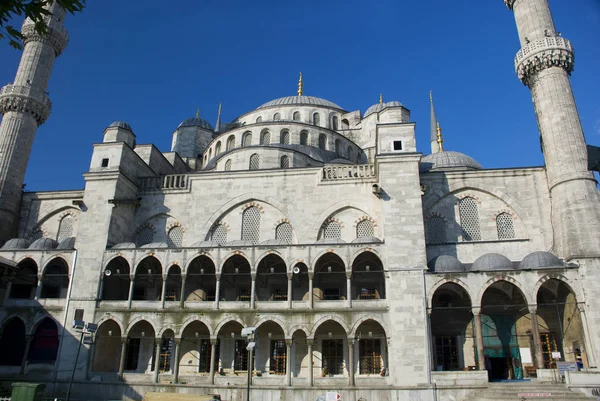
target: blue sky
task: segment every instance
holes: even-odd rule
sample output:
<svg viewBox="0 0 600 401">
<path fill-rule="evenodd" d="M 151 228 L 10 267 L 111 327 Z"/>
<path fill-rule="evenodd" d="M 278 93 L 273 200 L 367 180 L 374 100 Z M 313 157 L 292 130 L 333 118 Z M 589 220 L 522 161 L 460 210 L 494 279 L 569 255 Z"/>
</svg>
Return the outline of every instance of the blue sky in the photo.
<svg viewBox="0 0 600 401">
<path fill-rule="evenodd" d="M 383 93 L 385 101 L 398 100 L 408 107 L 417 126 L 418 150 L 429 153 L 429 89 L 433 90 L 439 120 L 443 129 L 446 149 L 465 152 L 488 168 L 543 165 L 535 117 L 528 89 L 521 84 L 514 73 L 513 57 L 520 48 L 513 15 L 500 0 L 430 0 L 406 1 L 311 0 L 300 2 L 268 0 L 212 0 L 144 1 L 90 0 L 84 12 L 67 18 L 66 25 L 71 37 L 69 46 L 56 62 L 49 88 L 54 109 L 48 121 L 38 130 L 25 181 L 29 190 L 83 189 L 82 173 L 88 169 L 93 143 L 102 142 L 103 129 L 115 119 L 131 123 L 139 143 L 153 143 L 164 151 L 170 150 L 172 132 L 183 119 L 193 116 L 199 107 L 203 117 L 214 123 L 219 102 L 223 102 L 223 119 L 227 122 L 271 99 L 295 94 L 299 71 L 304 72 L 305 94 L 329 99 L 350 111 L 365 110 Z M 557 28 L 576 47 L 576 69 L 571 80 L 588 143 L 600 145 L 600 0 L 550 0 Z M 0 41 L 0 83 L 12 82 L 21 54 Z"/>
</svg>

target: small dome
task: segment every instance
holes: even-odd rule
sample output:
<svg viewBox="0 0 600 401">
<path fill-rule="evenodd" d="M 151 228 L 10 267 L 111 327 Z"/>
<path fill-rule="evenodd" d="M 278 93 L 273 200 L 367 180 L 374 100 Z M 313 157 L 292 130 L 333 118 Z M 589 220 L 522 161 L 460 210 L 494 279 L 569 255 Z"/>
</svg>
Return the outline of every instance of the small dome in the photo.
<svg viewBox="0 0 600 401">
<path fill-rule="evenodd" d="M 14 238 L 9 240 L 3 245 L 1 249 L 4 250 L 9 250 L 26 249 L 30 246 L 29 241 L 23 238 Z"/>
<path fill-rule="evenodd" d="M 519 268 L 525 270 L 544 268 L 553 267 L 559 267 L 563 266 L 563 265 L 559 258 L 552 254 L 548 252 L 542 251 L 539 251 L 528 254 L 520 263 Z"/>
<path fill-rule="evenodd" d="M 270 107 L 278 106 L 299 105 L 303 105 L 318 106 L 338 109 L 343 110 L 340 106 L 334 103 L 327 100 L 316 97 L 310 96 L 289 96 L 276 99 L 263 104 L 256 109 L 262 109 Z"/>
<path fill-rule="evenodd" d="M 197 126 L 208 130 L 214 131 L 214 129 L 211 124 L 207 121 L 201 118 L 197 117 L 192 117 L 194 118 L 189 118 L 180 123 L 178 127 L 177 128 Z"/>
<path fill-rule="evenodd" d="M 140 248 L 154 249 L 157 248 L 168 248 L 168 246 L 166 243 L 162 242 L 155 242 L 147 244 L 141 246 Z"/>
<path fill-rule="evenodd" d="M 110 124 L 107 128 L 120 128 L 133 132 L 133 131 L 130 125 L 127 123 L 123 121 L 114 121 L 114 122 Z"/>
<path fill-rule="evenodd" d="M 466 268 L 455 256 L 447 255 L 439 255 L 428 262 L 428 266 L 431 271 L 437 273 L 459 273 L 466 272 Z"/>
<path fill-rule="evenodd" d="M 111 247 L 113 248 L 110 249 L 132 249 L 137 248 L 136 243 L 126 242 L 124 243 L 119 243 Z"/>
<path fill-rule="evenodd" d="M 500 254 L 496 253 L 489 253 L 483 255 L 476 260 L 471 267 L 470 271 L 493 271 L 514 270 L 513 263 L 506 257 Z"/>
<path fill-rule="evenodd" d="M 351 243 L 379 243 L 383 242 L 378 238 L 373 236 L 369 236 L 367 237 L 359 237 L 354 239 Z"/>
<path fill-rule="evenodd" d="M 421 159 L 420 172 L 434 171 L 439 170 L 454 169 L 479 170 L 483 168 L 479 163 L 472 158 L 462 153 L 453 151 L 442 151 L 425 156 Z"/>
<path fill-rule="evenodd" d="M 37 240 L 36 240 L 30 245 L 28 249 L 36 250 L 53 249 L 57 248 L 58 244 L 55 240 L 48 238 L 41 238 Z"/>
<path fill-rule="evenodd" d="M 363 118 L 365 118 L 371 114 L 380 112 L 384 110 L 385 109 L 393 107 L 404 107 L 400 102 L 396 101 L 389 101 L 391 102 L 379 103 L 375 104 L 368 108 L 366 112 L 365 113 Z"/>
<path fill-rule="evenodd" d="M 69 249 L 67 250 L 75 249 L 75 242 L 76 238 L 74 237 L 68 237 L 70 238 L 66 238 L 60 241 L 57 247 L 57 249 Z"/>
</svg>

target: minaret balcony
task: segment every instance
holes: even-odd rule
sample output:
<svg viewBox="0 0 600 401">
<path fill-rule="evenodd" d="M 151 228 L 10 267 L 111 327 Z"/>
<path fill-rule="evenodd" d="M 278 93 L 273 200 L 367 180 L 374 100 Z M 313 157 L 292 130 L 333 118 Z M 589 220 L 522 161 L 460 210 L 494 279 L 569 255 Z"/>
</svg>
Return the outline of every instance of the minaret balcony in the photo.
<svg viewBox="0 0 600 401">
<path fill-rule="evenodd" d="M 46 120 L 50 113 L 52 104 L 46 93 L 38 89 L 27 86 L 9 84 L 0 89 L 0 113 L 4 114 L 11 111 L 15 112 L 30 113 L 37 121 L 40 125 Z"/>
<path fill-rule="evenodd" d="M 520 50 L 515 57 L 515 68 L 520 80 L 527 86 L 532 76 L 545 69 L 552 67 L 562 67 L 570 74 L 574 68 L 574 51 L 570 41 L 559 36 L 551 36 L 531 41 Z"/>
</svg>

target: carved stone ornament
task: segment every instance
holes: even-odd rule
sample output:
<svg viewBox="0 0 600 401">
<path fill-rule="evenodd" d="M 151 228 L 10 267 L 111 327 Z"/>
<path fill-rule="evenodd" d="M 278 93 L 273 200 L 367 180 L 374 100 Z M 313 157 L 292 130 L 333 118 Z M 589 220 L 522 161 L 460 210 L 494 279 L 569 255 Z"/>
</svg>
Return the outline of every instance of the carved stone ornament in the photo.
<svg viewBox="0 0 600 401">
<path fill-rule="evenodd" d="M 27 113 L 32 115 L 39 125 L 43 124 L 49 116 L 51 109 L 51 103 L 49 99 L 45 94 L 34 91 L 27 87 L 8 84 L 0 90 L 0 114 L 4 114 L 8 112 L 14 112 Z"/>
<path fill-rule="evenodd" d="M 24 45 L 30 42 L 39 42 L 51 46 L 54 50 L 57 58 L 67 46 L 69 37 L 67 32 L 64 28 L 58 29 L 50 27 L 45 35 L 40 35 L 35 29 L 35 24 L 27 22 L 23 24 L 21 32 L 24 38 Z"/>
<path fill-rule="evenodd" d="M 520 50 L 515 58 L 515 67 L 518 77 L 524 84 L 529 86 L 532 82 L 532 80 L 536 74 L 546 69 L 553 67 L 560 67 L 565 69 L 569 75 L 574 69 L 575 58 L 571 43 L 566 39 L 559 37 L 549 37 L 534 41 L 528 44 Z"/>
<path fill-rule="evenodd" d="M 516 1 L 517 0 L 504 0 L 505 5 L 512 11 L 513 10 L 513 6 Z"/>
</svg>

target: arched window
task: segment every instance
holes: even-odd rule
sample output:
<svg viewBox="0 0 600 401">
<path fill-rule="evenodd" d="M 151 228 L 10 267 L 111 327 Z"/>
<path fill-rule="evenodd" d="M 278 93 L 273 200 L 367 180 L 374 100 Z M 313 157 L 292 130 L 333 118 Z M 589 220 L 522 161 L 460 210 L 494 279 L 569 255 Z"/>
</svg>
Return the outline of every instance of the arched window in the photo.
<svg viewBox="0 0 600 401">
<path fill-rule="evenodd" d="M 270 132 L 268 131 L 266 131 L 261 134 L 260 143 L 262 145 L 268 145 L 271 143 L 271 139 Z"/>
<path fill-rule="evenodd" d="M 58 232 L 57 237 L 57 241 L 59 242 L 67 238 L 73 237 L 74 221 L 73 217 L 69 213 L 60 220 Z"/>
<path fill-rule="evenodd" d="M 217 155 L 221 153 L 221 142 L 219 142 L 221 141 L 217 142 L 215 149 L 215 155 Z"/>
<path fill-rule="evenodd" d="M 142 227 L 137 231 L 135 242 L 137 247 L 142 247 L 140 246 L 145 245 L 153 242 L 154 236 L 154 229 L 150 226 L 147 225 Z"/>
<path fill-rule="evenodd" d="M 438 216 L 431 216 L 426 222 L 426 239 L 428 244 L 438 244 L 446 242 L 446 222 L 442 217 Z"/>
<path fill-rule="evenodd" d="M 235 145 L 235 137 L 236 136 L 232 135 L 228 137 L 226 146 L 226 150 L 228 151 L 233 149 Z"/>
<path fill-rule="evenodd" d="M 262 118 L 260 115 L 258 118 L 257 116 L 256 123 L 258 123 L 262 122 Z"/>
<path fill-rule="evenodd" d="M 258 154 L 252 154 L 250 157 L 249 165 L 249 169 L 252 170 L 256 170 L 260 168 L 260 158 Z"/>
<path fill-rule="evenodd" d="M 277 121 L 281 120 L 280 113 L 275 113 L 273 117 L 274 122 L 275 121 Z"/>
<path fill-rule="evenodd" d="M 360 221 L 357 225 L 356 230 L 356 236 L 357 238 L 366 237 L 374 237 L 374 228 L 373 223 L 369 220 L 364 220 Z"/>
<path fill-rule="evenodd" d="M 261 217 L 259 209 L 255 207 L 250 207 L 243 211 L 242 220 L 242 240 L 252 242 L 250 243 L 257 244 L 260 240 L 260 221 Z"/>
<path fill-rule="evenodd" d="M 300 121 L 300 112 L 297 111 L 293 113 L 293 120 L 296 121 Z"/>
<path fill-rule="evenodd" d="M 313 116 L 313 124 L 317 126 L 321 125 L 320 124 L 320 114 L 318 113 L 314 113 Z"/>
<path fill-rule="evenodd" d="M 227 240 L 227 235 L 228 231 L 226 227 L 222 224 L 218 224 L 213 230 L 211 236 L 211 240 L 214 242 L 219 243 L 217 244 L 222 245 L 226 244 Z"/>
<path fill-rule="evenodd" d="M 334 131 L 338 129 L 338 118 L 337 116 L 333 116 L 332 119 L 332 130 L 334 130 Z"/>
<path fill-rule="evenodd" d="M 231 170 L 231 166 L 232 162 L 231 159 L 229 159 L 225 162 L 224 171 L 229 171 Z"/>
<path fill-rule="evenodd" d="M 497 229 L 498 239 L 511 239 L 515 238 L 515 233 L 513 219 L 511 215 L 507 213 L 500 213 L 496 218 L 496 223 Z"/>
<path fill-rule="evenodd" d="M 284 155 L 280 159 L 280 167 L 283 168 L 289 168 L 290 166 L 290 161 L 289 157 Z"/>
<path fill-rule="evenodd" d="M 245 147 L 250 146 L 252 143 L 252 133 L 248 132 L 244 134 L 242 138 L 242 146 Z"/>
<path fill-rule="evenodd" d="M 341 238 L 341 225 L 337 222 L 333 220 L 331 220 L 324 225 L 322 234 L 322 238 L 334 239 L 338 239 Z"/>
<path fill-rule="evenodd" d="M 58 329 L 56 324 L 51 318 L 45 318 L 40 324 L 36 330 L 32 341 L 27 359 L 29 363 L 51 364 L 55 363 L 57 357 L 59 342 Z"/>
<path fill-rule="evenodd" d="M 326 135 L 322 134 L 320 134 L 319 137 L 319 148 L 323 150 L 327 150 L 326 149 L 327 138 Z"/>
<path fill-rule="evenodd" d="M 0 336 L 0 346 L 2 350 L 0 354 L 0 366 L 21 366 L 26 346 L 26 329 L 22 320 L 13 316 L 2 328 L 2 336 Z"/>
<path fill-rule="evenodd" d="M 336 139 L 335 142 L 335 151 L 339 156 L 341 153 L 341 141 L 338 139 Z"/>
<path fill-rule="evenodd" d="M 459 210 L 460 222 L 462 230 L 463 241 L 476 241 L 481 240 L 481 235 L 477 201 L 473 198 L 469 197 L 465 197 L 459 201 Z"/>
<path fill-rule="evenodd" d="M 349 129 L 349 120 L 347 119 L 342 119 L 342 129 L 345 130 Z"/>
<path fill-rule="evenodd" d="M 289 131 L 282 131 L 280 135 L 280 143 L 283 144 L 290 144 L 290 135 Z"/>
<path fill-rule="evenodd" d="M 281 241 L 287 244 L 292 244 L 293 240 L 293 230 L 291 224 L 290 224 L 286 222 L 279 224 L 276 228 L 276 239 Z"/>
<path fill-rule="evenodd" d="M 300 144 L 303 145 L 308 145 L 308 133 L 306 132 L 301 132 L 300 137 Z"/>
<path fill-rule="evenodd" d="M 169 247 L 174 248 L 178 248 L 182 247 L 183 239 L 183 229 L 179 226 L 175 226 L 168 231 L 168 243 Z"/>
</svg>

